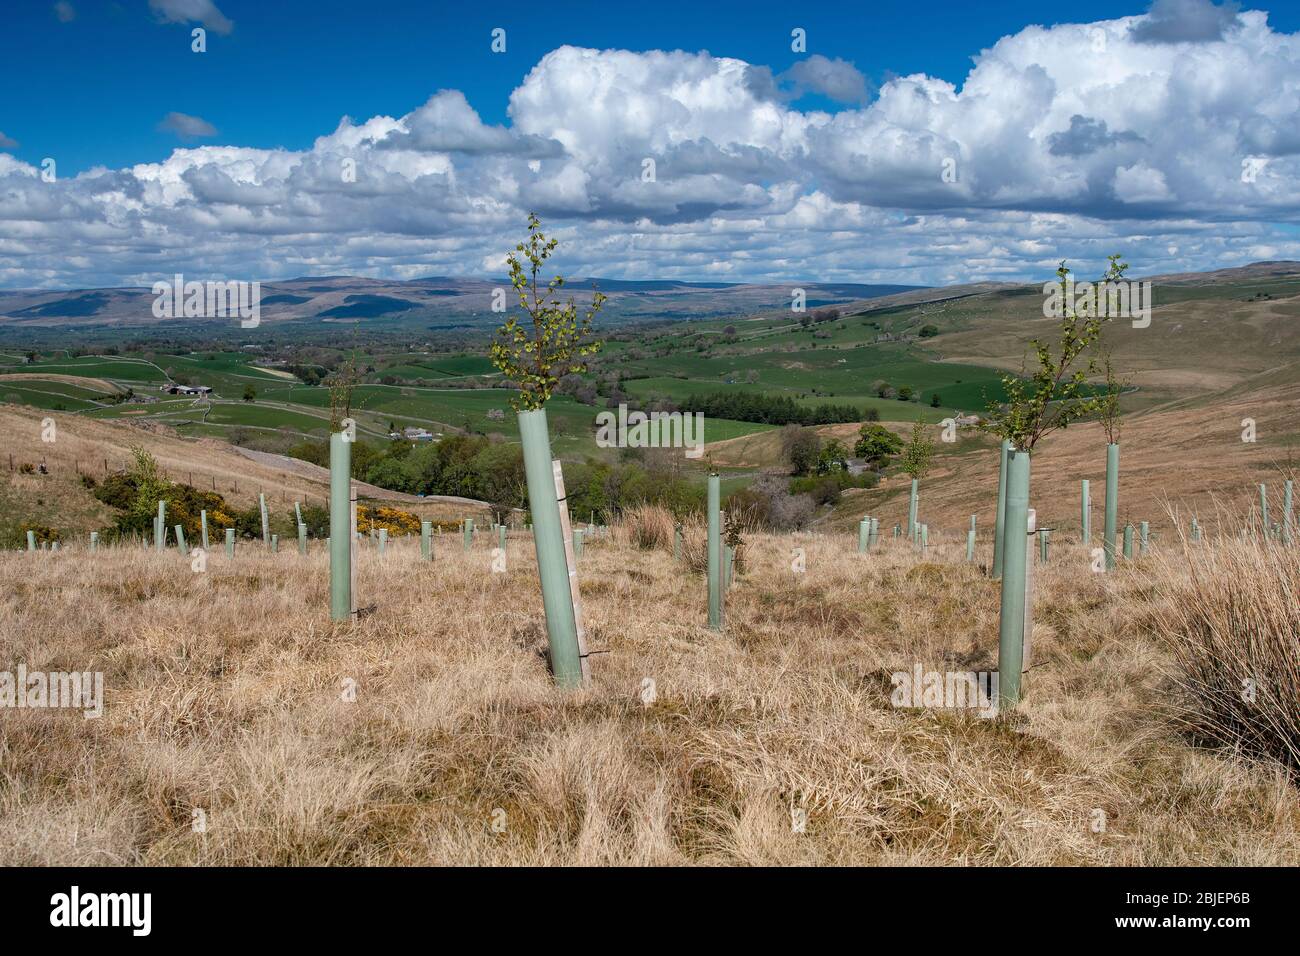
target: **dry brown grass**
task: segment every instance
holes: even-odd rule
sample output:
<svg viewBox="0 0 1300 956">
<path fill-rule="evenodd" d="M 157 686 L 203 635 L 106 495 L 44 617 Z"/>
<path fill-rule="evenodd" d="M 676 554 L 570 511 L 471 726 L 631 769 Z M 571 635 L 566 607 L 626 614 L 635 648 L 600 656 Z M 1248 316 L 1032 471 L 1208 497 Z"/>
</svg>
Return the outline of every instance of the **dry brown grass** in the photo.
<svg viewBox="0 0 1300 956">
<path fill-rule="evenodd" d="M 1160 561 L 1159 587 L 1168 597 L 1156 631 L 1167 644 L 1173 661 L 1171 672 L 1182 693 L 1177 714 L 1197 737 L 1272 760 L 1300 772 L 1300 551 L 1254 535 L 1215 542 L 1214 546 L 1183 542 L 1184 550 Z"/>
<path fill-rule="evenodd" d="M 1293 476 L 1287 464 L 1295 422 L 1300 420 L 1300 385 L 1285 385 L 1222 398 L 1213 406 L 1164 410 L 1125 418 L 1121 443 L 1119 524 L 1146 522 L 1167 541 L 1176 537 L 1168 502 L 1177 502 L 1181 527 L 1196 513 L 1209 534 L 1217 531 L 1219 518 L 1226 514 L 1237 528 L 1237 515 L 1250 512 L 1259 482 L 1268 484 L 1273 513 L 1280 516 L 1282 479 Z M 1094 534 L 1101 528 L 1104 497 L 1106 439 L 1099 423 L 1089 422 L 1053 434 L 1033 452 L 1030 506 L 1037 508 L 1039 525 L 1061 530 L 1062 536 L 1078 534 L 1080 479 L 1090 479 Z M 990 436 L 974 436 L 964 429 L 955 445 L 938 443 L 934 471 L 920 483 L 920 520 L 956 534 L 977 513 L 980 529 L 992 529 L 997 498 L 997 441 Z M 864 513 L 879 517 L 882 530 L 907 519 L 909 479 L 895 474 L 874 489 L 845 491 L 840 503 L 819 525 L 850 531 Z M 1242 419 L 1255 420 L 1260 438 L 1254 443 L 1242 442 Z"/>
<path fill-rule="evenodd" d="M 511 536 L 509 574 L 492 575 L 486 542 L 467 554 L 453 535 L 439 539 L 437 561 L 421 565 L 416 542 L 392 541 L 383 560 L 367 548 L 360 569 L 360 603 L 377 609 L 353 626 L 328 622 L 326 557 L 318 544 L 308 558 L 243 546 L 233 563 L 214 553 L 203 575 L 178 556 L 131 549 L 0 555 L 0 668 L 104 671 L 108 703 L 102 719 L 51 711 L 0 711 L 0 858 L 12 863 L 113 864 L 746 864 L 1272 864 L 1300 862 L 1300 814 L 1294 789 L 1277 765 L 1193 745 L 1167 713 L 1171 656 L 1150 631 L 1176 598 L 1161 587 L 1154 560 L 1105 577 L 1087 573 L 1083 548 L 1059 545 L 1039 573 L 1034 662 L 1019 715 L 990 721 L 966 712 L 892 709 L 889 674 L 919 662 L 931 670 L 995 668 L 997 585 L 963 560 L 962 544 L 937 544 L 925 558 L 894 541 L 861 558 L 847 535 L 749 536 L 747 569 L 729 592 L 725 632 L 705 629 L 705 581 L 673 562 L 670 549 L 637 550 L 619 534 L 587 542 L 580 575 L 595 677 L 589 690 L 557 691 L 546 672 L 540 602 L 530 539 Z M 791 573 L 790 550 L 806 549 L 807 574 Z M 792 832 L 792 808 L 808 811 L 807 832 Z M 207 812 L 207 833 L 192 831 L 193 809 Z M 340 699 L 345 679 L 358 682 L 355 703 Z M 642 703 L 646 677 L 654 681 L 658 699 Z M 1105 832 L 1092 832 L 1094 810 L 1105 812 Z"/>
</svg>

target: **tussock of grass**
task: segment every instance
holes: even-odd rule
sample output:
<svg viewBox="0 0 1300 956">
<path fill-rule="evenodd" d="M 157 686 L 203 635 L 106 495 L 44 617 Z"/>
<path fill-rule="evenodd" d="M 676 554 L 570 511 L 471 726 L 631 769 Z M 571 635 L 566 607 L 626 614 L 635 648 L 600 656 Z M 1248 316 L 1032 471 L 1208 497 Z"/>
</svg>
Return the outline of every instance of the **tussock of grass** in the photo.
<svg viewBox="0 0 1300 956">
<path fill-rule="evenodd" d="M 1173 659 L 1172 675 L 1182 692 L 1178 714 L 1194 735 L 1257 757 L 1269 758 L 1300 772 L 1300 552 L 1257 536 L 1220 540 L 1213 545 L 1182 541 L 1180 551 L 1160 561 L 1159 589 L 1168 596 L 1156 626 Z"/>
<path fill-rule="evenodd" d="M 995 669 L 998 587 L 964 562 L 964 542 L 937 543 L 923 559 L 902 540 L 860 557 L 853 536 L 746 534 L 747 568 L 728 592 L 725 632 L 705 629 L 705 580 L 671 555 L 671 536 L 643 550 L 626 527 L 586 543 L 580 571 L 595 677 L 590 689 L 560 692 L 548 677 L 532 541 L 511 537 L 508 575 L 492 574 L 489 541 L 466 553 L 444 537 L 433 565 L 420 563 L 416 541 L 391 540 L 384 558 L 363 547 L 358 598 L 377 610 L 354 625 L 332 626 L 327 613 L 327 558 L 318 543 L 307 558 L 243 546 L 233 564 L 214 551 L 201 575 L 179 556 L 129 548 L 0 555 L 0 668 L 103 670 L 108 704 L 102 719 L 34 709 L 0 713 L 0 858 L 18 864 L 811 864 L 1260 864 L 1300 860 L 1300 808 L 1279 765 L 1194 745 L 1165 707 L 1178 659 L 1150 625 L 1177 609 L 1176 574 L 1202 581 L 1177 563 L 1127 566 L 1108 578 L 1088 573 L 1089 553 L 1063 542 L 1036 575 L 1039 610 L 1026 701 L 1018 715 L 989 721 L 968 712 L 893 709 L 889 674 L 910 669 Z M 806 550 L 807 574 L 791 572 L 793 547 Z M 193 811 L 206 813 L 207 832 L 193 832 Z M 345 679 L 356 681 L 356 702 L 342 700 Z M 792 828 L 794 810 L 807 812 L 805 832 Z"/>
</svg>

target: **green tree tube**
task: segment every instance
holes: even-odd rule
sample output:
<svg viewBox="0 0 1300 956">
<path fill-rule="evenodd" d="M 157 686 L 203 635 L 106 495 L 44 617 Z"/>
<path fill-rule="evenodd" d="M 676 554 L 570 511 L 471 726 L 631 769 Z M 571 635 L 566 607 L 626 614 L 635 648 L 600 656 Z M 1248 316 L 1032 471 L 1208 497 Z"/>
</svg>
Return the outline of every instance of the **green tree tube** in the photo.
<svg viewBox="0 0 1300 956">
<path fill-rule="evenodd" d="M 1028 504 L 1030 469 L 1030 456 L 1028 452 L 1011 449 L 1008 454 L 1004 525 L 1003 558 L 999 631 L 999 708 L 1016 706 L 1020 699 L 1026 601 L 1026 557 L 1028 537 Z"/>
</svg>

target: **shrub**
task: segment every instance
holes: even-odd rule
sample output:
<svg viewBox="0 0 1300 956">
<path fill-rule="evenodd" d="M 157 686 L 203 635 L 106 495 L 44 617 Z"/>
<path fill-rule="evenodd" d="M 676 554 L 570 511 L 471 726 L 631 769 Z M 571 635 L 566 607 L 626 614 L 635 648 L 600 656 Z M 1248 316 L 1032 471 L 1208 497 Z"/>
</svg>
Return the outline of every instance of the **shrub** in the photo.
<svg viewBox="0 0 1300 956">
<path fill-rule="evenodd" d="M 875 467 L 883 467 L 891 456 L 902 450 L 903 442 L 901 436 L 878 424 L 868 423 L 863 425 L 859 432 L 859 437 L 854 446 L 855 456 L 862 458 Z"/>
<path fill-rule="evenodd" d="M 48 526 L 31 523 L 24 523 L 19 526 L 20 547 L 26 547 L 26 534 L 29 530 L 33 532 L 35 540 L 38 546 L 42 543 L 48 544 L 61 540 L 61 534 L 58 530 Z"/>
<path fill-rule="evenodd" d="M 781 435 L 783 455 L 790 465 L 792 472 L 796 475 L 805 475 L 817 467 L 822 447 L 821 439 L 815 431 L 797 426 L 786 426 Z"/>
<path fill-rule="evenodd" d="M 357 529 L 360 534 L 372 531 L 386 530 L 391 535 L 419 534 L 421 530 L 421 520 L 418 515 L 388 506 L 372 506 L 359 504 L 357 510 Z"/>
</svg>

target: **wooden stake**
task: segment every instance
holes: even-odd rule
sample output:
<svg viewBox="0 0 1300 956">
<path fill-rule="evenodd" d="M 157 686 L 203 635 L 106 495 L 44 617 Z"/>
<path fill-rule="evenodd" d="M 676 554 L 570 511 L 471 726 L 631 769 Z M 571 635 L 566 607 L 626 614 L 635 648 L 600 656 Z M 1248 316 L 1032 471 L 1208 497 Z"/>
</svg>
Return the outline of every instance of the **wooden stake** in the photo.
<svg viewBox="0 0 1300 956">
<path fill-rule="evenodd" d="M 358 539 L 357 530 L 357 492 L 355 484 L 350 482 L 349 496 L 350 502 L 350 570 L 351 614 L 354 621 L 356 617 L 357 607 L 357 574 L 358 564 L 357 543 Z"/>
<path fill-rule="evenodd" d="M 553 459 L 552 464 L 558 508 L 572 600 L 582 678 L 584 685 L 590 682 L 590 668 L 581 607 L 574 539 L 563 478 L 561 462 Z"/>
</svg>

